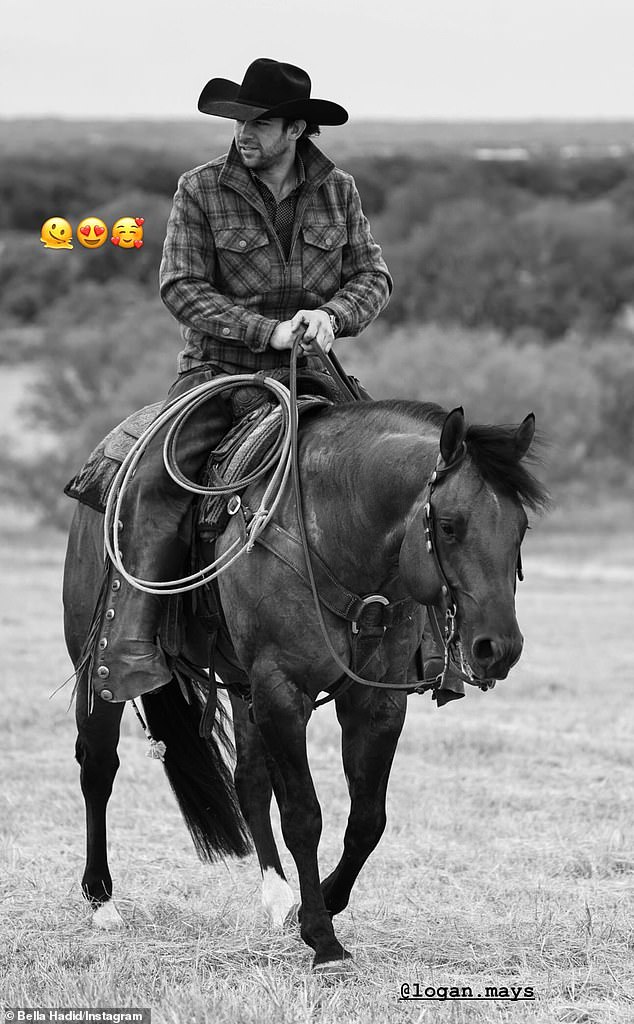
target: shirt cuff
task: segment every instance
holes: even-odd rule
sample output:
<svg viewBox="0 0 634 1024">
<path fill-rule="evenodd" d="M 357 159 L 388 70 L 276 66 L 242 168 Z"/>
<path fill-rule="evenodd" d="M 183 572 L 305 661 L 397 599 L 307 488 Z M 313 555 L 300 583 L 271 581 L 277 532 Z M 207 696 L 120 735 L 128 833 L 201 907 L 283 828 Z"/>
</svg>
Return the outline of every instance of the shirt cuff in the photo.
<svg viewBox="0 0 634 1024">
<path fill-rule="evenodd" d="M 336 316 L 339 325 L 339 329 L 337 334 L 337 338 L 343 337 L 346 333 L 345 307 L 336 302 L 330 302 L 329 300 L 328 304 L 318 307 L 328 314 Z"/>
<path fill-rule="evenodd" d="M 257 317 L 248 324 L 245 338 L 245 342 L 251 351 L 258 353 L 265 351 L 269 347 L 271 338 L 279 322 L 263 317 Z"/>
<path fill-rule="evenodd" d="M 270 340 L 279 321 L 270 319 L 258 314 L 249 313 L 247 318 L 241 320 L 231 319 L 225 319 L 224 323 L 217 324 L 212 333 L 219 341 L 234 345 L 243 344 L 253 352 L 258 353 L 262 352 L 268 348 Z"/>
</svg>

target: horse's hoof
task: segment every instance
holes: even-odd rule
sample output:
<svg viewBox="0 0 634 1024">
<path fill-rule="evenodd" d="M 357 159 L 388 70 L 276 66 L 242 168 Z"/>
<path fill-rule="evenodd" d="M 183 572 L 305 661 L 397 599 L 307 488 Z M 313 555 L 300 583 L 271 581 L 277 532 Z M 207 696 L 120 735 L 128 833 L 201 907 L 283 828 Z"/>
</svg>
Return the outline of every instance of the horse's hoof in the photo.
<svg viewBox="0 0 634 1024">
<path fill-rule="evenodd" d="M 335 960 L 330 960 L 320 963 L 313 963 L 313 972 L 316 976 L 333 981 L 349 979 L 357 970 L 356 965 L 350 954 L 344 951 L 344 958 L 340 958 Z"/>
<path fill-rule="evenodd" d="M 109 900 L 97 907 L 93 913 L 91 922 L 93 927 L 101 930 L 110 931 L 121 929 L 124 927 L 124 922 L 119 913 L 113 901 Z"/>
</svg>

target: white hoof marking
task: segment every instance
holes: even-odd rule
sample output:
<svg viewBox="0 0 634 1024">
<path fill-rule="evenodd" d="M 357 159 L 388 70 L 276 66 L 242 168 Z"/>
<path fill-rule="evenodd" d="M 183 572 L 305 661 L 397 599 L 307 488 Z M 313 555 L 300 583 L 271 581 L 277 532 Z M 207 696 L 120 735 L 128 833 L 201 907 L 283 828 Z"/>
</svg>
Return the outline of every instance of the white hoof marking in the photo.
<svg viewBox="0 0 634 1024">
<path fill-rule="evenodd" d="M 262 887 L 262 902 L 272 930 L 279 931 L 283 928 L 285 921 L 296 902 L 293 892 L 289 884 L 272 868 L 268 868 L 263 872 Z"/>
<path fill-rule="evenodd" d="M 102 930 L 114 930 L 124 928 L 124 923 L 113 901 L 109 900 L 101 905 L 94 911 L 92 918 L 92 926 Z"/>
<path fill-rule="evenodd" d="M 342 960 L 329 961 L 313 966 L 313 973 L 326 979 L 334 981 L 347 979 L 351 974 L 356 972 L 356 965 L 352 958 L 347 958 Z"/>
</svg>

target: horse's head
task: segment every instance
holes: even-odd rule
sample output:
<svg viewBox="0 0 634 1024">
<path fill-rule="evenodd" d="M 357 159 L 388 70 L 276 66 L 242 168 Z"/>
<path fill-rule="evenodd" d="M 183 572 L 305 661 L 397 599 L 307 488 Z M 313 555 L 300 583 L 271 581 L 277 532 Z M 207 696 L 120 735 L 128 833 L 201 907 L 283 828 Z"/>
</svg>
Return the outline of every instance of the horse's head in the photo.
<svg viewBox="0 0 634 1024">
<path fill-rule="evenodd" d="M 532 413 L 518 426 L 466 426 L 462 409 L 455 409 L 446 418 L 440 434 L 438 464 L 411 516 L 400 552 L 400 573 L 413 598 L 425 604 L 456 606 L 457 643 L 466 672 L 477 679 L 503 679 L 521 655 L 523 640 L 515 614 L 515 593 L 520 547 L 527 525 L 525 506 L 536 510 L 547 502 L 546 492 L 522 463 L 533 442 L 535 423 Z"/>
</svg>

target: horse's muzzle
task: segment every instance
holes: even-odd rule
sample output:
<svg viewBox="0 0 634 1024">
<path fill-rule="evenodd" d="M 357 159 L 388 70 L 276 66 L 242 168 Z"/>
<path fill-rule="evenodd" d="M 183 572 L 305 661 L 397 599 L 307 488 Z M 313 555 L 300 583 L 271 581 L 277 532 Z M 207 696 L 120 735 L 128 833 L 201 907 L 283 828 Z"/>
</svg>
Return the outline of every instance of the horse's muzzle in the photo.
<svg viewBox="0 0 634 1024">
<path fill-rule="evenodd" d="M 521 655 L 523 647 L 523 637 L 519 633 L 514 637 L 491 637 L 484 635 L 479 635 L 474 638 L 471 648 L 472 664 L 484 678 L 505 679 L 510 670 L 517 662 Z"/>
</svg>

